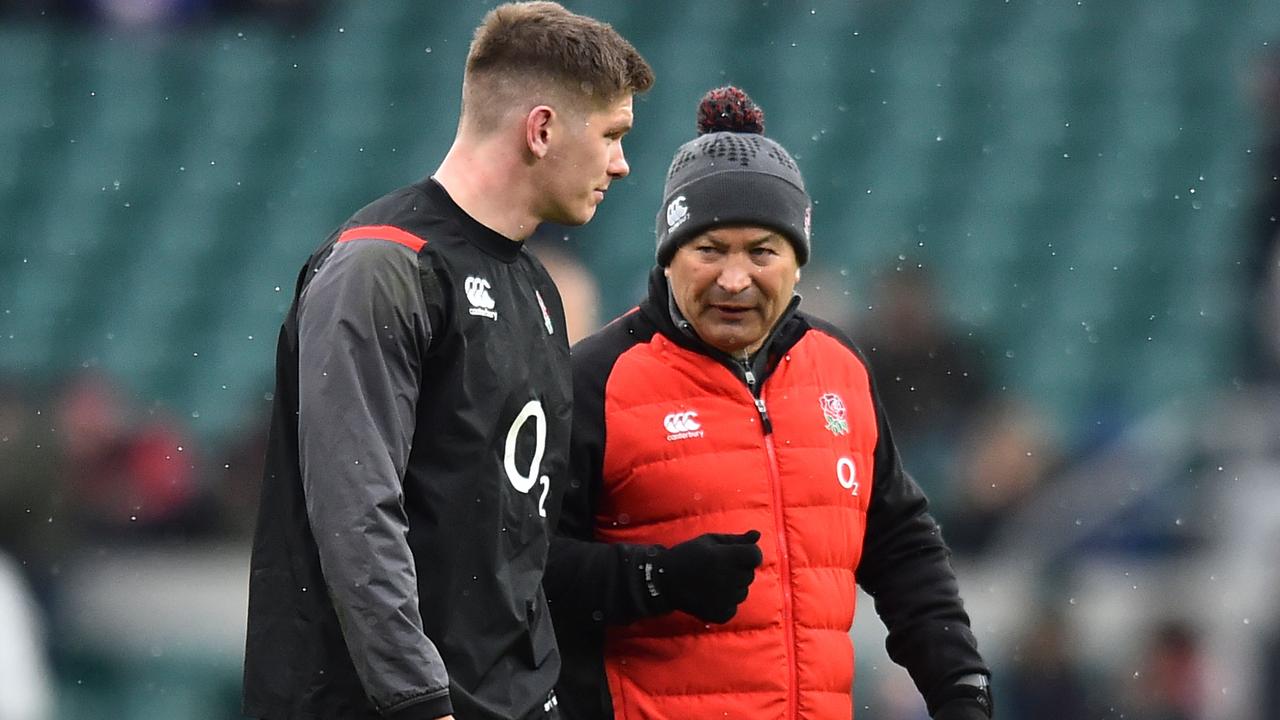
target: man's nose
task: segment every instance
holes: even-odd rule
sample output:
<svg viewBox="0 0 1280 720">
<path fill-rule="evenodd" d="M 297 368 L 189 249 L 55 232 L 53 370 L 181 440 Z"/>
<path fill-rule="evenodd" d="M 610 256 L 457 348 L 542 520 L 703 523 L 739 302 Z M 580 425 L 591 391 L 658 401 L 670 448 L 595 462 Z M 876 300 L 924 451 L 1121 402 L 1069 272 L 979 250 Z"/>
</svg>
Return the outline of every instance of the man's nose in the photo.
<svg viewBox="0 0 1280 720">
<path fill-rule="evenodd" d="M 728 258 L 717 279 L 717 284 L 726 292 L 735 295 L 744 291 L 750 286 L 752 282 L 750 270 L 743 262 L 733 257 Z"/>
<path fill-rule="evenodd" d="M 628 175 L 630 170 L 623 151 L 621 142 L 618 142 L 614 153 L 609 165 L 608 170 L 609 175 L 614 178 L 622 178 Z"/>
</svg>

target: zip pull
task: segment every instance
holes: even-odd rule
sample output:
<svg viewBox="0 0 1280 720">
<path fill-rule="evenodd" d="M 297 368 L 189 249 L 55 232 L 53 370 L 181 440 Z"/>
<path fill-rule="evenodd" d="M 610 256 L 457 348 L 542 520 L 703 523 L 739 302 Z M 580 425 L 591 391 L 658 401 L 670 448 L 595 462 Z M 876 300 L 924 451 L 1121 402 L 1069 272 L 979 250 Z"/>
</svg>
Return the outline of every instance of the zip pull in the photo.
<svg viewBox="0 0 1280 720">
<path fill-rule="evenodd" d="M 757 379 L 751 367 L 749 359 L 744 353 L 744 357 L 740 360 L 743 370 L 743 374 L 752 396 L 757 410 L 761 418 L 764 432 L 767 436 L 772 433 L 772 427 L 765 403 L 758 393 L 756 385 Z"/>
<path fill-rule="evenodd" d="M 772 426 L 764 400 L 759 397 L 755 397 L 754 400 L 756 408 L 761 418 L 764 432 L 767 435 L 772 433 Z"/>
</svg>

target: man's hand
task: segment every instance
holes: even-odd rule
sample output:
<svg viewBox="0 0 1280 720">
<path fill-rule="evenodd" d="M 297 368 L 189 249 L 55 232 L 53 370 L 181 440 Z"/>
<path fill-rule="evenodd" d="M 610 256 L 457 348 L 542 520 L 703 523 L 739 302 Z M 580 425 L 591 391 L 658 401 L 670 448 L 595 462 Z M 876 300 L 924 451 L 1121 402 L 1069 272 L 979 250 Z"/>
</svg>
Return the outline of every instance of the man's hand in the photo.
<svg viewBox="0 0 1280 720">
<path fill-rule="evenodd" d="M 988 720 L 991 716 L 984 707 L 977 700 L 960 699 L 944 704 L 933 717 L 933 720 Z"/>
<path fill-rule="evenodd" d="M 726 623 L 736 614 L 738 605 L 747 598 L 749 585 L 754 581 L 755 569 L 762 563 L 762 552 L 756 544 L 760 537 L 760 532 L 753 530 L 739 535 L 707 533 L 667 549 L 659 549 L 652 562 L 645 566 L 645 579 L 651 594 L 668 600 L 673 609 L 682 610 L 707 622 Z"/>
</svg>

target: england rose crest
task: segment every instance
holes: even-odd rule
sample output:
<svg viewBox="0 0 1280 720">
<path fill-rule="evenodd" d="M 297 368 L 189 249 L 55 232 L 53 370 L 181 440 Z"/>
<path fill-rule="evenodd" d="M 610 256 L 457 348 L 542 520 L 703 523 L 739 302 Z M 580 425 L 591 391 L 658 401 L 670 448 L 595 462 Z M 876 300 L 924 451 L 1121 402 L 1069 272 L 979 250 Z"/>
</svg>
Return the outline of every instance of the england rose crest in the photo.
<svg viewBox="0 0 1280 720">
<path fill-rule="evenodd" d="M 849 430 L 847 418 L 846 408 L 841 397 L 834 393 L 826 393 L 821 396 L 819 401 L 826 423 L 826 428 L 836 436 L 848 434 Z"/>
</svg>

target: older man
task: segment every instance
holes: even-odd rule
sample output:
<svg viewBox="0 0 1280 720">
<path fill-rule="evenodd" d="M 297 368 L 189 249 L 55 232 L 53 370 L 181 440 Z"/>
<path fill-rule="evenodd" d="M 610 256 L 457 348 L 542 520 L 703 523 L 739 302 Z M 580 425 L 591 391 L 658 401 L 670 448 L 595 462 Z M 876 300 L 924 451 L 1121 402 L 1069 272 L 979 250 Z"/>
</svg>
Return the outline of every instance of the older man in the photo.
<svg viewBox="0 0 1280 720">
<path fill-rule="evenodd" d="M 803 718 L 848 720 L 852 713 L 853 654 L 849 637 L 859 584 L 871 594 L 889 630 L 889 655 L 909 671 L 935 719 L 968 720 L 990 717 L 989 671 L 977 650 L 944 544 L 921 491 L 902 469 L 863 356 L 837 329 L 797 310 L 796 283 L 810 252 L 810 202 L 798 167 L 783 147 L 763 135 L 763 113 L 736 87 L 709 92 L 699 107 L 699 136 L 678 149 L 668 175 L 657 226 L 657 263 L 642 305 L 575 347 L 571 479 L 544 581 L 565 660 L 558 694 L 568 718 Z"/>
</svg>

